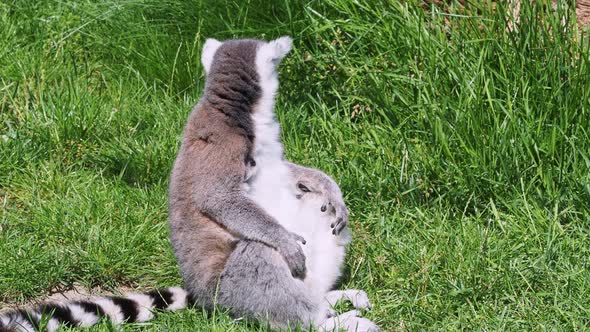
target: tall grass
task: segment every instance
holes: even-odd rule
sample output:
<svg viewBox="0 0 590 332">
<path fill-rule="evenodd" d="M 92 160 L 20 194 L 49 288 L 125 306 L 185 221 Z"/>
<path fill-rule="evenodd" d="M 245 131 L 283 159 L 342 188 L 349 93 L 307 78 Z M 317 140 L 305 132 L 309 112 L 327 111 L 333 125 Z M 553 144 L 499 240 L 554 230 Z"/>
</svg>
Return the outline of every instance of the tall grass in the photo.
<svg viewBox="0 0 590 332">
<path fill-rule="evenodd" d="M 590 285 L 588 236 L 590 232 L 590 67 L 587 35 L 575 27 L 571 8 L 524 3 L 518 29 L 509 29 L 504 3 L 465 10 L 454 3 L 447 12 L 435 6 L 424 9 L 417 1 L 324 0 L 271 2 L 255 0 L 239 2 L 125 0 L 127 1 L 0 1 L 0 283 L 0 302 L 21 303 L 76 284 L 114 288 L 120 285 L 143 288 L 181 283 L 167 237 L 166 215 L 167 181 L 186 116 L 201 94 L 204 73 L 198 61 L 204 38 L 256 37 L 270 39 L 287 33 L 295 38 L 295 48 L 281 68 L 281 85 L 277 108 L 289 159 L 327 171 L 340 183 L 349 205 L 355 242 L 350 248 L 343 287 L 367 289 L 375 307 L 368 315 L 386 330 L 537 330 L 554 329 L 585 330 L 589 328 Z M 173 315 L 164 314 L 145 328 L 157 330 L 247 330 L 256 326 L 231 320 L 224 312 L 204 313 L 196 309 Z"/>
</svg>

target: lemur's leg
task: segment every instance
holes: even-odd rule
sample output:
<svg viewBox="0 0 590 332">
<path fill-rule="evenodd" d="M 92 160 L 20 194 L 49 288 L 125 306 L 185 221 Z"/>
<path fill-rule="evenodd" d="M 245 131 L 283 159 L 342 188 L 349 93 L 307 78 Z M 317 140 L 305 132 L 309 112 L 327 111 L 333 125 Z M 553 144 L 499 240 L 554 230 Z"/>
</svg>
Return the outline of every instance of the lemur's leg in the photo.
<svg viewBox="0 0 590 332">
<path fill-rule="evenodd" d="M 290 162 L 286 162 L 291 172 L 292 177 L 298 186 L 302 185 L 315 192 L 319 193 L 325 197 L 325 202 L 321 207 L 321 212 L 330 213 L 335 215 L 334 221 L 331 225 L 334 235 L 339 235 L 347 225 L 348 221 L 348 211 L 344 202 L 340 188 L 334 180 L 324 173 L 316 169 L 301 166 Z"/>
<path fill-rule="evenodd" d="M 361 315 L 360 311 L 356 310 L 351 310 L 340 315 L 330 318 L 326 320 L 321 324 L 315 327 L 317 330 L 323 332 L 333 331 L 337 331 L 340 329 L 344 329 L 351 332 L 376 332 L 380 331 L 379 327 L 371 321 L 365 318 L 360 317 Z"/>
<path fill-rule="evenodd" d="M 318 314 L 320 302 L 312 297 L 301 280 L 293 278 L 285 261 L 277 251 L 260 242 L 243 240 L 238 242 L 235 249 L 226 262 L 225 268 L 221 275 L 218 290 L 217 303 L 224 307 L 231 308 L 234 315 L 269 321 L 272 327 L 284 328 L 288 326 L 295 327 L 298 323 L 305 324 L 315 321 Z"/>
<path fill-rule="evenodd" d="M 365 319 L 356 317 L 357 313 L 351 313 L 329 318 L 327 316 L 327 304 L 316 294 L 312 294 L 302 281 L 292 277 L 288 267 L 281 256 L 273 249 L 259 242 L 253 241 L 240 241 L 226 263 L 225 268 L 220 278 L 217 297 L 217 303 L 223 307 L 231 308 L 233 315 L 240 316 L 268 321 L 273 329 L 283 329 L 294 328 L 298 325 L 305 329 L 313 326 L 321 331 L 331 331 L 338 327 L 351 331 L 378 331 L 376 325 Z"/>
<path fill-rule="evenodd" d="M 349 289 L 347 290 L 334 290 L 329 292 L 325 295 L 324 299 L 331 307 L 335 305 L 338 301 L 345 300 L 350 301 L 355 309 L 370 309 L 371 305 L 367 295 L 365 291 L 361 290 L 353 289 Z"/>
</svg>

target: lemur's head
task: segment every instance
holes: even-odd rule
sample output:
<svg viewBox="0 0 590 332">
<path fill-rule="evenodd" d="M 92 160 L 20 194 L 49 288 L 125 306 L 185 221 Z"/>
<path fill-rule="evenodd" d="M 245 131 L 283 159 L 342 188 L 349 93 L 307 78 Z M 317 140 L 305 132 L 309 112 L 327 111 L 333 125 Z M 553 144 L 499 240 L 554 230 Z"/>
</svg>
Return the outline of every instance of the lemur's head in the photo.
<svg viewBox="0 0 590 332">
<path fill-rule="evenodd" d="M 333 180 L 326 176 L 315 176 L 304 172 L 295 178 L 292 189 L 294 195 L 297 199 L 299 211 L 298 213 L 303 213 L 302 219 L 309 218 L 309 220 L 315 220 L 319 217 L 329 221 L 326 225 L 330 226 L 333 235 L 342 235 L 343 243 L 347 243 L 350 239 L 347 230 L 342 233 L 348 222 L 348 210 L 344 204 L 342 198 L 342 194 L 340 190 Z M 331 200 L 338 197 L 339 199 Z"/>
<path fill-rule="evenodd" d="M 312 181 L 308 181 L 304 179 L 298 179 L 295 184 L 295 187 L 292 189 L 297 199 L 303 202 L 312 202 L 321 203 L 322 196 L 324 196 L 320 186 L 316 187 Z"/>
<path fill-rule="evenodd" d="M 257 86 L 259 95 L 256 99 L 260 98 L 264 101 L 273 99 L 278 87 L 278 79 L 277 68 L 281 61 L 292 48 L 292 38 L 285 36 L 269 42 L 251 39 L 229 40 L 223 42 L 213 39 L 207 39 L 203 47 L 201 58 L 207 77 L 207 84 L 211 85 L 217 83 L 225 84 L 239 80 L 249 86 Z"/>
<path fill-rule="evenodd" d="M 202 50 L 201 61 L 207 74 L 211 73 L 211 68 L 214 61 L 221 63 L 229 61 L 231 63 L 238 59 L 244 65 L 256 66 L 263 80 L 276 73 L 276 68 L 283 58 L 288 54 L 292 47 L 292 38 L 285 36 L 269 42 L 251 39 L 247 39 L 229 40 L 222 42 L 212 38 L 207 39 L 204 44 Z"/>
<path fill-rule="evenodd" d="M 326 197 L 329 197 L 329 193 L 325 191 L 328 186 L 322 183 L 322 181 L 317 178 L 297 178 L 292 188 L 292 192 L 299 202 L 308 206 L 315 206 L 323 212 L 326 212 L 326 209 L 333 209 L 326 200 Z"/>
</svg>

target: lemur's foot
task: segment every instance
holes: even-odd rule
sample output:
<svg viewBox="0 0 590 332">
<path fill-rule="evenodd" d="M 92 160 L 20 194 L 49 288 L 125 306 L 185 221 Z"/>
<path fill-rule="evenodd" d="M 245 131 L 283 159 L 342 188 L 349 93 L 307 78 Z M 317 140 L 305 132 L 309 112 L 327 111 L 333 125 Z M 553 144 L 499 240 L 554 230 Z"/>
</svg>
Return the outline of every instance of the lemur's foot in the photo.
<svg viewBox="0 0 590 332">
<path fill-rule="evenodd" d="M 361 313 L 357 310 L 352 310 L 328 319 L 316 329 L 323 332 L 329 331 L 342 330 L 349 332 L 381 332 L 380 328 L 374 323 L 366 318 L 360 317 Z"/>
<path fill-rule="evenodd" d="M 371 304 L 369 300 L 368 296 L 366 292 L 362 290 L 350 290 L 350 295 L 349 293 L 348 298 L 352 304 L 354 308 L 359 309 L 364 309 L 368 310 L 371 309 Z"/>
<path fill-rule="evenodd" d="M 354 317 L 346 322 L 346 325 L 347 331 L 354 332 L 380 332 L 381 330 L 376 324 L 369 320 L 365 318 L 359 317 Z"/>
<path fill-rule="evenodd" d="M 325 300 L 327 301 L 330 307 L 333 307 L 337 302 L 341 300 L 345 300 L 350 301 L 355 309 L 360 309 L 371 310 L 371 304 L 367 294 L 365 291 L 356 289 L 348 289 L 346 290 L 336 290 L 328 292 L 325 296 Z"/>
</svg>

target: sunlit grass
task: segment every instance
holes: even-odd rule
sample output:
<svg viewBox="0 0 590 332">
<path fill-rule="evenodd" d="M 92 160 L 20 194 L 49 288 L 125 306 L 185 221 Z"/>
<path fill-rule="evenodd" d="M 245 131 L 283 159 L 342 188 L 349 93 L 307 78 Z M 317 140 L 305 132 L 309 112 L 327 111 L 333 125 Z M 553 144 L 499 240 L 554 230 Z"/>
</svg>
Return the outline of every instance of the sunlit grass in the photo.
<svg viewBox="0 0 590 332">
<path fill-rule="evenodd" d="M 447 13 L 436 8 L 425 9 L 414 3 L 339 0 L 284 2 L 250 1 L 227 3 L 208 1 L 155 1 L 151 0 L 51 2 L 20 0 L 0 3 L 0 304 L 23 303 L 74 283 L 110 289 L 122 284 L 142 289 L 180 284 L 166 225 L 168 178 L 186 116 L 200 95 L 204 76 L 198 59 L 204 38 L 256 37 L 268 39 L 288 34 L 295 38 L 295 48 L 281 68 L 281 86 L 277 107 L 288 158 L 329 172 L 341 186 L 351 212 L 351 225 L 355 239 L 348 257 L 344 287 L 365 288 L 374 304 L 368 316 L 386 330 L 503 330 L 588 329 L 590 304 L 590 208 L 590 70 L 588 40 L 570 24 L 561 26 L 563 14 L 571 22 L 571 13 L 524 4 L 518 30 L 509 31 L 503 7 L 463 11 L 456 5 Z M 143 328 L 155 330 L 243 331 L 262 328 L 231 319 L 222 310 L 207 314 L 195 309 L 173 314 L 162 314 Z M 142 329 L 142 325 L 130 325 L 126 329 Z M 108 323 L 95 330 L 109 330 Z"/>
</svg>

